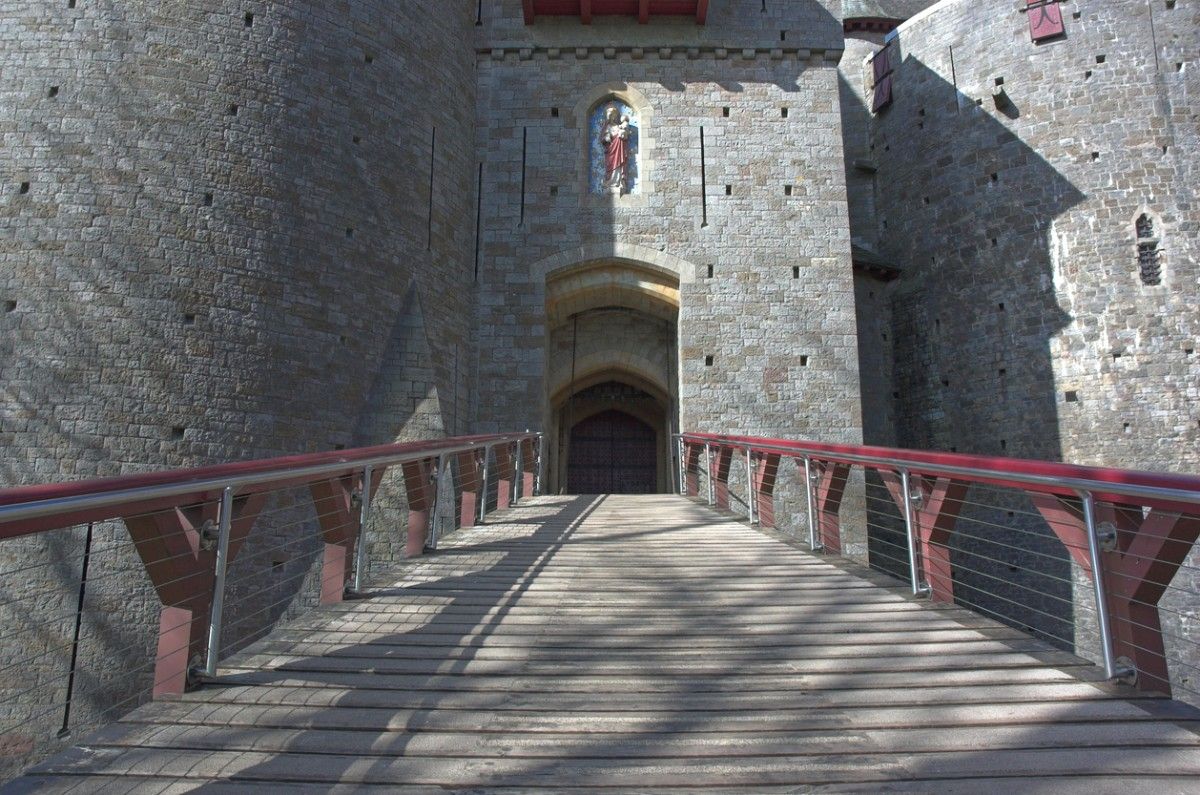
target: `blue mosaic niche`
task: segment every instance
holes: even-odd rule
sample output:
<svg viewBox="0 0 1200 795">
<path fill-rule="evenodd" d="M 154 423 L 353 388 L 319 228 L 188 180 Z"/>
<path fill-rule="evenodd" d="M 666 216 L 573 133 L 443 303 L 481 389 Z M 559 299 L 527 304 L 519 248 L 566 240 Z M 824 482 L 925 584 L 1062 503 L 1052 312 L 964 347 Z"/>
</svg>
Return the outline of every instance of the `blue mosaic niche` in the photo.
<svg viewBox="0 0 1200 795">
<path fill-rule="evenodd" d="M 601 141 L 607 109 L 611 106 L 616 106 L 619 116 L 628 117 L 630 127 L 627 145 L 626 184 L 624 193 L 638 193 L 640 189 L 639 158 L 639 138 L 640 134 L 639 121 L 635 112 L 630 106 L 618 100 L 608 99 L 598 104 L 593 110 L 589 119 L 588 132 L 590 138 L 589 181 L 589 191 L 594 194 L 606 195 L 611 192 L 603 186 L 606 175 L 606 147 Z"/>
</svg>

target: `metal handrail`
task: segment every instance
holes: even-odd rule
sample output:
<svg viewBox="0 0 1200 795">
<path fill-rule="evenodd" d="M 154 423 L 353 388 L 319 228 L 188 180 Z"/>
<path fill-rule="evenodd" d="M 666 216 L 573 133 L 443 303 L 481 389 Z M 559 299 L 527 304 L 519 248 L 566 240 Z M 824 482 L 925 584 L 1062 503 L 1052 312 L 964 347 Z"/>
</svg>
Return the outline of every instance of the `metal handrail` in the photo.
<svg viewBox="0 0 1200 795">
<path fill-rule="evenodd" d="M 822 444 L 753 437 L 742 437 L 697 433 L 682 433 L 679 437 L 686 442 L 777 453 L 793 457 L 867 465 L 877 468 L 905 469 L 922 474 L 958 476 L 981 482 L 1005 485 L 1041 486 L 1050 493 L 1072 495 L 1085 490 L 1101 497 L 1117 495 L 1161 502 L 1179 502 L 1200 505 L 1200 477 L 1186 475 L 1082 466 L 1024 459 L 983 457 L 954 453 L 927 453 L 896 448 Z M 965 462 L 981 462 L 987 466 L 970 465 Z"/>
<path fill-rule="evenodd" d="M 426 459 L 434 455 L 452 455 L 504 443 L 538 438 L 539 434 L 527 432 L 453 438 L 431 442 L 405 443 L 299 456 L 257 460 L 196 469 L 177 470 L 45 486 L 20 487 L 0 491 L 0 538 L 31 534 L 38 531 L 12 532 L 4 527 L 19 521 L 148 502 L 186 495 L 197 495 L 198 501 L 216 497 L 228 488 L 237 489 L 247 486 L 265 486 L 287 481 L 315 480 L 327 475 L 356 473 L 366 466 L 375 468 Z"/>
<path fill-rule="evenodd" d="M 678 434 L 681 450 L 703 447 L 710 461 L 713 448 L 746 455 L 747 517 L 754 524 L 754 504 L 758 497 L 752 464 L 754 453 L 791 458 L 803 465 L 811 550 L 825 547 L 826 531 L 819 523 L 832 521 L 830 540 L 839 540 L 836 515 L 842 501 L 837 497 L 832 513 L 819 515 L 814 503 L 814 464 L 856 465 L 898 477 L 899 494 L 893 497 L 900 504 L 908 550 L 908 574 L 914 596 L 933 595 L 932 581 L 922 582 L 917 546 L 946 546 L 946 541 L 917 540 L 918 519 L 912 501 L 921 495 L 913 492 L 912 475 L 948 477 L 950 484 L 999 486 L 1076 501 L 1086 544 L 1088 574 L 1092 581 L 1104 669 L 1109 679 L 1137 679 L 1140 665 L 1116 654 L 1109 600 L 1116 594 L 1106 582 L 1106 573 L 1125 574 L 1124 563 L 1103 554 L 1116 548 L 1117 529 L 1111 522 L 1101 526 L 1097 519 L 1097 503 L 1134 504 L 1163 515 L 1194 523 L 1200 501 L 1200 476 L 1080 466 L 1052 462 L 873 447 L 699 433 Z M 1183 563 L 1183 556 L 1191 546 L 1190 540 L 1186 548 L 1176 547 L 1170 556 L 1157 561 L 1169 569 L 1168 580 Z M 1123 637 L 1123 648 L 1139 654 L 1162 654 Z M 1051 527 L 1062 543 L 1068 544 L 1067 530 Z M 1122 622 L 1132 622 L 1128 607 L 1120 606 Z M 1156 642 L 1162 644 L 1162 628 L 1144 627 L 1158 636 Z M 952 527 L 959 514 L 954 508 L 948 521 Z M 710 495 L 715 473 L 707 478 Z M 946 593 L 950 588 L 944 582 L 939 587 Z M 1150 606 L 1157 607 L 1158 595 Z M 1126 592 L 1115 598 L 1129 598 Z"/>
</svg>

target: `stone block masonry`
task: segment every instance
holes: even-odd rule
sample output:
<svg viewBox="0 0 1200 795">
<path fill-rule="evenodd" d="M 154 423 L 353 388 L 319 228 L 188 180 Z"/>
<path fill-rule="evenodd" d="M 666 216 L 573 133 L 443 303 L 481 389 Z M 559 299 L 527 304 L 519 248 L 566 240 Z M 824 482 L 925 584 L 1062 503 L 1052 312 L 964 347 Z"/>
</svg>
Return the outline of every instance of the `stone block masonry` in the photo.
<svg viewBox="0 0 1200 795">
<path fill-rule="evenodd" d="M 474 57 L 470 44 L 474 4 L 362 2 L 337 6 L 310 0 L 158 2 L 0 0 L 0 485 L 83 478 L 415 438 L 466 430 L 474 295 L 469 291 L 475 190 Z M 76 719 L 79 727 L 148 690 L 148 668 L 114 683 L 104 678 L 152 659 L 158 604 L 120 526 L 103 529 L 110 581 L 94 590 L 101 626 L 85 628 Z M 74 607 L 82 535 L 74 531 L 44 541 L 2 545 L 0 570 L 43 563 L 44 578 L 4 586 L 4 599 L 44 595 L 10 627 L 35 627 Z M 314 555 L 308 540 L 233 566 L 232 589 L 267 583 L 266 602 L 296 592 Z M 255 531 L 260 552 L 312 529 L 311 510 L 298 498 Z M 57 636 L 49 646 L 37 699 L 61 699 L 70 645 Z M 31 743 L 52 740 L 60 713 L 29 701 Z M 392 547 L 403 506 L 392 491 L 393 520 L 378 542 Z M 132 614 L 103 612 L 109 604 L 132 606 Z M 4 648 L 0 666 L 20 651 Z"/>
<path fill-rule="evenodd" d="M 890 400 L 896 415 L 894 430 L 872 426 L 867 441 L 898 441 L 900 446 L 1062 460 L 1092 465 L 1188 471 L 1200 464 L 1199 358 L 1195 353 L 1200 305 L 1196 179 L 1197 160 L 1195 43 L 1200 16 L 1197 4 L 1128 0 L 1105 3 L 1062 2 L 1066 36 L 1034 44 L 1025 14 L 1004 0 L 945 0 L 900 26 L 893 44 L 894 102 L 869 121 L 868 155 L 877 168 L 869 194 L 852 201 L 853 238 L 877 243 L 882 258 L 905 273 L 888 291 L 895 377 L 879 367 L 863 385 L 873 405 Z M 881 42 L 863 40 L 855 43 L 856 58 L 842 61 L 843 99 L 870 95 L 864 60 Z M 1147 226 L 1162 274 L 1158 284 L 1141 278 L 1138 246 Z M 1180 636 L 1196 605 L 1164 604 L 1164 618 Z M 867 110 L 852 101 L 842 114 L 860 128 Z M 1195 591 L 1193 568 L 1184 568 L 1180 588 Z M 1096 647 L 1084 631 L 1078 644 L 1085 653 Z M 1086 615 L 1086 594 L 1076 594 L 1079 616 Z"/>
<path fill-rule="evenodd" d="M 570 268 L 569 252 L 645 263 L 665 253 L 681 283 L 678 354 L 679 423 L 687 428 L 804 435 L 818 431 L 848 442 L 860 438 L 856 353 L 836 70 L 841 38 L 837 9 L 820 3 L 774 4 L 767 15 L 747 3 L 714 4 L 707 27 L 673 19 L 639 27 L 632 22 L 596 19 L 591 27 L 566 18 L 524 27 L 520 2 L 504 2 L 486 9 L 477 43 L 479 76 L 478 130 L 484 174 L 479 320 L 480 429 L 541 424 L 546 413 L 545 276 L 534 265 L 552 258 Z M 580 121 L 608 90 L 636 95 L 651 112 L 641 134 L 654 143 L 641 165 L 648 186 L 639 194 L 614 198 L 588 196 L 581 175 L 587 132 Z"/>
</svg>

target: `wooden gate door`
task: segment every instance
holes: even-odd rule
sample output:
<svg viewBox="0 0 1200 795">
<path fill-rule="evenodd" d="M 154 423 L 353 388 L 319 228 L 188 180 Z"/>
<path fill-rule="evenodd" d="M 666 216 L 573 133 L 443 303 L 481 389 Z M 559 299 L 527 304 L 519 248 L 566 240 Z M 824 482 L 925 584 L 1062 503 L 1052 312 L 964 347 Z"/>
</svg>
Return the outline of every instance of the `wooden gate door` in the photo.
<svg viewBox="0 0 1200 795">
<path fill-rule="evenodd" d="M 657 489 L 657 460 L 656 437 L 654 429 L 629 414 L 616 410 L 607 410 L 577 423 L 571 431 L 568 465 L 568 491 L 573 494 L 634 494 L 655 493 Z"/>
</svg>

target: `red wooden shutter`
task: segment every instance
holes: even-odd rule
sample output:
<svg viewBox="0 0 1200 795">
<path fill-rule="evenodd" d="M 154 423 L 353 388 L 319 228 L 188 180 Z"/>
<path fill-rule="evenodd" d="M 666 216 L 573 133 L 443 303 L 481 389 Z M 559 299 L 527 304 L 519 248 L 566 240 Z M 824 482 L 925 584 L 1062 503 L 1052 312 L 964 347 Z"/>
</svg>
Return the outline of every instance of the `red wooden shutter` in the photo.
<svg viewBox="0 0 1200 795">
<path fill-rule="evenodd" d="M 1037 42 L 1065 35 L 1065 28 L 1061 8 L 1056 0 L 1027 0 L 1027 14 L 1029 21 L 1031 40 Z"/>
<path fill-rule="evenodd" d="M 872 105 L 872 112 L 878 112 L 889 105 L 892 100 L 892 92 L 894 49 L 890 43 L 873 56 L 872 64 L 874 79 L 874 87 Z"/>
<path fill-rule="evenodd" d="M 874 82 L 878 83 L 887 75 L 892 71 L 890 54 L 891 48 L 890 43 L 874 55 L 872 62 L 874 77 Z"/>
<path fill-rule="evenodd" d="M 892 85 L 893 75 L 888 74 L 876 83 L 874 89 L 872 111 L 877 113 L 891 103 L 892 99 Z"/>
</svg>

